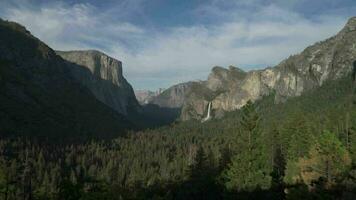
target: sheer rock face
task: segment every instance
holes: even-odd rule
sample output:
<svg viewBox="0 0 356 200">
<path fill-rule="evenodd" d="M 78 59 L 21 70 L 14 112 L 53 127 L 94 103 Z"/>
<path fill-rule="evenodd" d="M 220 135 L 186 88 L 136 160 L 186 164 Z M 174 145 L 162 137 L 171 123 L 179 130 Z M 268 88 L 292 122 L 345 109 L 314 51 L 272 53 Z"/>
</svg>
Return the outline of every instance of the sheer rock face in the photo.
<svg viewBox="0 0 356 200">
<path fill-rule="evenodd" d="M 291 56 L 276 66 L 260 70 L 245 72 L 237 68 L 231 67 L 228 70 L 220 67 L 214 67 L 207 81 L 196 83 L 195 89 L 191 90 L 186 99 L 182 109 L 181 120 L 200 119 L 206 115 L 208 102 L 212 102 L 212 106 L 215 117 L 221 116 L 223 112 L 238 109 L 245 105 L 248 100 L 255 101 L 263 96 L 275 91 L 275 103 L 286 101 L 287 98 L 301 95 L 305 91 L 322 85 L 325 81 L 335 79 L 341 78 L 351 72 L 353 63 L 356 59 L 356 17 L 352 17 L 348 22 L 344 28 L 335 36 L 306 48 L 304 51 L 297 55 Z"/>
<path fill-rule="evenodd" d="M 192 83 L 193 82 L 186 82 L 188 83 L 183 83 L 175 85 L 161 92 L 155 96 L 154 96 L 149 100 L 149 104 L 153 104 L 166 108 L 181 108 L 186 98 L 186 95 L 190 90 Z"/>
<path fill-rule="evenodd" d="M 92 50 L 86 51 L 57 51 L 56 53 L 66 60 L 89 70 L 83 70 L 74 67 L 70 68 L 73 76 L 89 89 L 95 96 L 99 100 L 120 113 L 126 115 L 130 114 L 132 112 L 136 112 L 140 111 L 140 106 L 137 101 L 131 86 L 122 75 L 122 64 L 121 62 L 98 51 Z"/>
</svg>

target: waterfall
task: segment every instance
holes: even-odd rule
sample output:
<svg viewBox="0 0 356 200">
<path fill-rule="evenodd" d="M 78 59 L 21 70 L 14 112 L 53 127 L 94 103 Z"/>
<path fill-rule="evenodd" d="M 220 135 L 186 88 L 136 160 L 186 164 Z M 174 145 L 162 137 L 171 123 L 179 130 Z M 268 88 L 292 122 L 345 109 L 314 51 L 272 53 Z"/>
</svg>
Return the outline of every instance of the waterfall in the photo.
<svg viewBox="0 0 356 200">
<path fill-rule="evenodd" d="M 211 102 L 209 102 L 208 107 L 208 111 L 206 119 L 209 119 L 210 118 L 211 106 Z"/>
<path fill-rule="evenodd" d="M 211 108 L 212 102 L 209 102 L 208 107 L 208 109 L 207 116 L 201 121 L 204 122 L 210 119 Z"/>
</svg>

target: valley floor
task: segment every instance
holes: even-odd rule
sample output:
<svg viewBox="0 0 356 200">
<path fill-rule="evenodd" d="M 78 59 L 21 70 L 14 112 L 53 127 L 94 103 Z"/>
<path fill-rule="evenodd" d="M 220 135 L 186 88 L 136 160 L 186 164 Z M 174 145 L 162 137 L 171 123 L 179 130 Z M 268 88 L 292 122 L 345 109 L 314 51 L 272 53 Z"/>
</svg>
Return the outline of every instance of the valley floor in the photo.
<svg viewBox="0 0 356 200">
<path fill-rule="evenodd" d="M 5 137 L 0 140 L 0 199 L 356 199 L 356 107 L 354 95 L 354 88 L 350 79 L 346 78 L 332 81 L 320 88 L 288 101 L 283 104 L 274 104 L 273 94 L 253 103 L 249 103 L 240 110 L 226 114 L 224 118 L 211 120 L 204 123 L 193 121 L 184 122 L 150 130 L 128 133 L 124 136 L 110 140 L 91 140 L 66 142 L 57 140 L 43 140 L 20 137 Z"/>
</svg>

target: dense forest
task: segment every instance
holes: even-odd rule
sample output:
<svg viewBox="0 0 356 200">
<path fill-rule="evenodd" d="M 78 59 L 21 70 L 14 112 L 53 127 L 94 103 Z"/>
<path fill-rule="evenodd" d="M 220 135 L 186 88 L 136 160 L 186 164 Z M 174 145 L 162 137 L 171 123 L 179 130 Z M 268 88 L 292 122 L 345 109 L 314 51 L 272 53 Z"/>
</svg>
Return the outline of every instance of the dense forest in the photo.
<svg viewBox="0 0 356 200">
<path fill-rule="evenodd" d="M 283 103 L 275 104 L 273 94 L 253 103 L 249 102 L 240 110 L 228 113 L 223 118 L 201 123 L 196 121 L 178 122 L 166 127 L 136 132 L 129 132 L 124 136 L 110 140 L 85 140 L 65 142 L 65 140 L 41 139 L 17 137 L 8 137 L 0 139 L 0 197 L 5 200 L 18 199 L 179 199 L 356 199 L 356 113 L 355 80 L 351 77 L 325 83 L 322 87 L 304 93 L 301 97 L 292 98 Z"/>
</svg>

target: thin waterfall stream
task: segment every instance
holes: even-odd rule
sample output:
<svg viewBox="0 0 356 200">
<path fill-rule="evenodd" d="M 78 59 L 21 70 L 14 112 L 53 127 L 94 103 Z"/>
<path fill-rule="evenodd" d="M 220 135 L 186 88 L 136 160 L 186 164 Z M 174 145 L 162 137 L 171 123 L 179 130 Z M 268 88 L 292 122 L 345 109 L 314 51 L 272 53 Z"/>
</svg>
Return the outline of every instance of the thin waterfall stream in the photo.
<svg viewBox="0 0 356 200">
<path fill-rule="evenodd" d="M 201 121 L 204 122 L 210 119 L 211 115 L 210 117 L 211 109 L 212 102 L 209 102 L 208 107 L 208 109 L 207 116 Z"/>
</svg>

